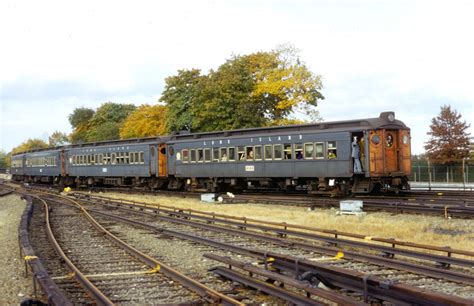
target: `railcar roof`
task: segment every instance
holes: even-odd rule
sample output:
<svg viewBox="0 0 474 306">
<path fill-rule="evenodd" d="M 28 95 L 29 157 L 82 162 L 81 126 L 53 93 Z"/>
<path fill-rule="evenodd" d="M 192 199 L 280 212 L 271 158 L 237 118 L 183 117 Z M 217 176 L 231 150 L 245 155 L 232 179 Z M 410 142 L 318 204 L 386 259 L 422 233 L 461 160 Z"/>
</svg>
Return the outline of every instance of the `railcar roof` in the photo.
<svg viewBox="0 0 474 306">
<path fill-rule="evenodd" d="M 51 147 L 26 151 L 14 154 L 13 156 L 15 156 L 27 153 L 47 151 L 66 149 L 76 148 L 80 148 L 92 146 L 99 146 L 116 145 L 131 144 L 146 143 L 150 143 L 154 142 L 163 143 L 169 140 L 170 136 L 157 136 L 155 137 L 138 138 L 119 140 L 110 140 L 104 141 L 92 142 L 77 144 L 64 145 L 64 146 Z"/>
<path fill-rule="evenodd" d="M 18 153 L 13 155 L 14 156 L 26 153 L 65 149 L 86 147 L 91 146 L 98 146 L 132 144 L 153 142 L 164 143 L 170 140 L 181 141 L 179 140 L 202 139 L 220 137 L 242 136 L 251 134 L 260 135 L 283 133 L 290 133 L 322 131 L 327 132 L 354 131 L 385 129 L 406 129 L 407 127 L 403 122 L 395 119 L 395 113 L 390 111 L 388 112 L 382 112 L 378 118 L 371 118 L 339 121 L 314 123 L 297 125 L 251 128 L 223 131 L 192 133 L 176 133 L 169 136 L 163 136 L 140 138 L 121 140 L 113 140 L 69 145 L 32 150 Z"/>
<path fill-rule="evenodd" d="M 403 122 L 395 119 L 395 112 L 382 112 L 378 118 L 373 118 L 337 121 L 284 126 L 264 127 L 212 132 L 178 134 L 171 136 L 171 140 L 179 141 L 183 140 L 202 139 L 221 137 L 226 137 L 252 135 L 258 136 L 265 135 L 283 133 L 301 133 L 321 131 L 322 132 L 332 132 L 355 131 L 385 129 L 406 129 L 407 127 Z"/>
</svg>

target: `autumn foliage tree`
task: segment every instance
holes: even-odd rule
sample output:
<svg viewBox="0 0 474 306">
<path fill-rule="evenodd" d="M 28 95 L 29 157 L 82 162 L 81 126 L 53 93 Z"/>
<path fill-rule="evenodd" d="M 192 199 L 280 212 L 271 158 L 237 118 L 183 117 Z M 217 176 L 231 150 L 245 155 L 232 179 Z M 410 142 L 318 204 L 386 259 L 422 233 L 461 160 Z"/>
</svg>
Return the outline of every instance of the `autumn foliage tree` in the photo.
<svg viewBox="0 0 474 306">
<path fill-rule="evenodd" d="M 425 144 L 426 155 L 432 162 L 440 164 L 451 164 L 456 163 L 469 156 L 469 134 L 467 130 L 470 126 L 465 121 L 461 121 L 461 114 L 459 114 L 449 106 L 441 106 L 441 112 L 437 117 L 433 118 L 430 127 L 430 131 L 427 133 L 430 137 L 429 141 Z"/>
<path fill-rule="evenodd" d="M 177 75 L 166 79 L 166 85 L 160 100 L 168 105 L 167 127 L 171 131 L 181 130 L 208 131 L 275 125 L 291 121 L 290 115 L 296 110 L 303 110 L 308 113 L 314 113 L 314 109 L 320 100 L 325 99 L 320 91 L 322 88 L 321 77 L 312 73 L 298 57 L 297 53 L 293 48 L 283 47 L 267 52 L 259 52 L 248 55 L 234 56 L 216 69 L 211 71 L 207 74 L 202 76 L 199 70 L 180 70 Z"/>
<path fill-rule="evenodd" d="M 24 142 L 18 146 L 12 149 L 11 153 L 14 154 L 23 152 L 31 150 L 40 149 L 49 147 L 47 143 L 44 141 L 40 139 L 28 139 L 28 140 Z"/>
<path fill-rule="evenodd" d="M 166 106 L 160 105 L 151 106 L 146 104 L 139 107 L 128 116 L 120 130 L 120 138 L 122 139 L 154 136 L 166 134 L 166 118 L 167 110 Z"/>
<path fill-rule="evenodd" d="M 59 131 L 54 131 L 48 138 L 48 144 L 50 147 L 54 147 L 64 145 L 68 143 L 69 141 L 67 134 L 64 133 Z"/>
<path fill-rule="evenodd" d="M 131 104 L 121 104 L 109 102 L 101 105 L 96 111 L 86 108 L 76 108 L 69 117 L 69 120 L 73 128 L 70 138 L 72 143 L 88 142 L 118 139 L 120 138 L 120 129 L 128 116 L 137 108 Z"/>
</svg>

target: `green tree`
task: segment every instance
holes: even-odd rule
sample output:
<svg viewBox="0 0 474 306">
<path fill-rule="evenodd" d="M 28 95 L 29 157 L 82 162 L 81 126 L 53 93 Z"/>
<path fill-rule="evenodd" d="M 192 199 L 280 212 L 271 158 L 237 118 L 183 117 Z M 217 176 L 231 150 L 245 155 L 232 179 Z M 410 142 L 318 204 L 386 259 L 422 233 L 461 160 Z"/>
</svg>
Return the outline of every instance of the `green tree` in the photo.
<svg viewBox="0 0 474 306">
<path fill-rule="evenodd" d="M 89 108 L 82 107 L 74 109 L 73 113 L 70 114 L 68 118 L 73 130 L 69 137 L 70 142 L 73 143 L 87 142 L 88 137 L 87 132 L 89 129 L 90 124 L 89 123 L 93 116 L 94 116 L 95 112 L 94 110 Z"/>
<path fill-rule="evenodd" d="M 202 91 L 207 77 L 200 74 L 200 70 L 196 69 L 190 70 L 179 70 L 177 75 L 169 77 L 165 79 L 166 84 L 160 100 L 161 102 L 165 102 L 167 106 L 166 130 L 171 131 L 190 130 L 192 127 L 192 119 L 195 108 L 201 103 L 197 102 L 202 99 Z"/>
<path fill-rule="evenodd" d="M 9 157 L 5 151 L 1 150 L 0 151 L 0 168 L 5 168 L 9 167 L 8 157 L 9 159 Z"/>
<path fill-rule="evenodd" d="M 441 106 L 440 114 L 437 117 L 433 118 L 430 126 L 430 130 L 427 134 L 431 137 L 425 145 L 426 157 L 434 163 L 445 164 L 451 164 L 456 163 L 469 156 L 469 134 L 467 130 L 470 126 L 465 121 L 461 121 L 461 114 L 459 114 L 449 106 Z"/>
<path fill-rule="evenodd" d="M 131 104 L 121 104 L 109 102 L 100 106 L 88 123 L 88 128 L 86 134 L 86 141 L 98 141 L 118 139 L 120 138 L 120 129 L 128 116 L 137 108 Z"/>
<path fill-rule="evenodd" d="M 63 145 L 68 144 L 68 136 L 64 133 L 57 131 L 55 131 L 48 139 L 48 143 L 50 147 L 62 146 Z"/>
<path fill-rule="evenodd" d="M 82 125 L 87 124 L 90 119 L 92 118 L 95 113 L 95 111 L 94 110 L 89 108 L 82 107 L 80 108 L 76 108 L 68 117 L 69 121 L 71 125 L 74 129 L 79 127 Z"/>
<path fill-rule="evenodd" d="M 28 151 L 30 150 L 41 149 L 49 147 L 47 143 L 44 141 L 40 139 L 28 139 L 28 140 L 24 142 L 18 146 L 12 149 L 11 153 L 14 154 Z"/>
<path fill-rule="evenodd" d="M 302 110 L 311 115 L 317 114 L 314 109 L 317 105 L 318 101 L 324 99 L 320 91 L 322 87 L 321 78 L 313 74 L 299 59 L 294 48 L 282 47 L 270 52 L 262 52 L 241 56 L 234 56 L 223 64 L 215 71 L 211 70 L 206 76 L 200 75 L 200 70 L 179 71 L 177 75 L 166 79 L 166 85 L 160 100 L 168 105 L 169 109 L 167 125 L 169 131 L 190 128 L 194 131 L 206 131 L 277 125 L 289 122 L 291 114 L 297 110 Z"/>
<path fill-rule="evenodd" d="M 166 121 L 167 107 L 162 105 L 156 105 L 152 106 L 146 104 L 139 107 L 128 116 L 120 130 L 120 139 L 136 138 L 162 135 L 166 133 Z"/>
</svg>

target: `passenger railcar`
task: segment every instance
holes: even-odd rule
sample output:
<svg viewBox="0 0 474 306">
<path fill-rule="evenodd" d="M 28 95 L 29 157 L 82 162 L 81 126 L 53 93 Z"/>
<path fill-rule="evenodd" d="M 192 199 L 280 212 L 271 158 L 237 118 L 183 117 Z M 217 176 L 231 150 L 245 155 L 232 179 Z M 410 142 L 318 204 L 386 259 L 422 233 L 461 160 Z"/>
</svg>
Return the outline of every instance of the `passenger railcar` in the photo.
<svg viewBox="0 0 474 306">
<path fill-rule="evenodd" d="M 148 186 L 151 188 L 161 188 L 167 183 L 166 164 L 166 152 L 164 144 L 166 139 L 158 138 L 146 138 L 142 139 L 104 142 L 97 144 L 86 144 L 79 146 L 73 146 L 65 151 L 65 157 L 66 161 L 65 165 L 64 182 L 68 185 L 72 184 L 93 186 L 94 185 L 133 186 Z"/>
<path fill-rule="evenodd" d="M 410 130 L 403 122 L 396 120 L 394 112 L 384 112 L 377 118 L 298 125 L 246 129 L 204 133 L 178 133 L 169 136 L 73 145 L 18 154 L 12 157 L 12 171 L 16 180 L 88 186 L 99 185 L 130 186 L 157 188 L 215 191 L 267 188 L 292 189 L 306 189 L 309 193 L 326 194 L 368 193 L 376 189 L 409 189 L 407 177 L 411 174 L 410 147 Z"/>
<path fill-rule="evenodd" d="M 411 172 L 410 157 L 410 131 L 401 121 L 395 120 L 393 111 L 380 114 L 379 118 L 300 125 L 249 129 L 219 132 L 176 135 L 167 144 L 169 148 L 168 164 L 170 180 L 177 180 L 176 186 L 184 185 L 188 190 L 213 190 L 233 188 L 240 189 L 251 187 L 276 187 L 282 189 L 307 188 L 310 193 L 346 194 L 350 190 L 355 193 L 369 193 L 375 188 L 392 189 L 409 188 L 407 177 Z M 354 136 L 360 153 L 362 171 L 354 172 L 354 160 L 351 153 Z"/>
<path fill-rule="evenodd" d="M 24 173 L 24 159 L 26 154 L 16 154 L 11 157 L 11 169 L 10 171 L 12 175 L 12 179 L 16 181 L 21 180 L 23 179 Z"/>
<path fill-rule="evenodd" d="M 61 176 L 60 161 L 60 150 L 52 149 L 52 150 L 32 152 L 30 153 L 16 155 L 12 157 L 12 171 L 14 176 L 13 179 L 18 179 L 22 174 L 24 180 L 28 182 L 39 182 L 50 183 L 57 182 Z"/>
</svg>

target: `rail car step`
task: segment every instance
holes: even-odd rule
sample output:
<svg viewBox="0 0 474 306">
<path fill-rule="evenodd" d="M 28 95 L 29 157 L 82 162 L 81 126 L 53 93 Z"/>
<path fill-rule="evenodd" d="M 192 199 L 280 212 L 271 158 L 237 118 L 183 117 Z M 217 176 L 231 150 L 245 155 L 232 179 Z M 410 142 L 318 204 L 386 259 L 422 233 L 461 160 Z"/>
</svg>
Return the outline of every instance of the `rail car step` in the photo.
<svg viewBox="0 0 474 306">
<path fill-rule="evenodd" d="M 366 179 L 356 179 L 352 187 L 352 193 L 369 193 L 372 191 L 373 187 L 372 183 L 370 180 Z"/>
</svg>

